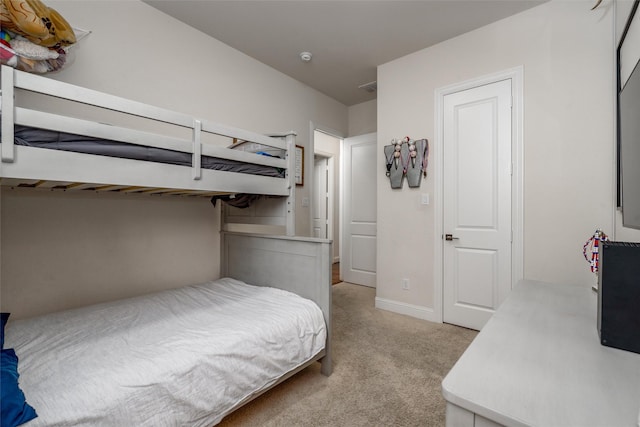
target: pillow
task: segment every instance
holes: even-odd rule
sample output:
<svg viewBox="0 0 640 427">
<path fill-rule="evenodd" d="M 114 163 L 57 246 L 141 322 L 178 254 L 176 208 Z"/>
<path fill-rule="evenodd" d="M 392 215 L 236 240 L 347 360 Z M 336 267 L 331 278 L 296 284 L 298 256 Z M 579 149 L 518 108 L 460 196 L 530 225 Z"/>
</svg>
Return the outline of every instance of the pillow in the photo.
<svg viewBox="0 0 640 427">
<path fill-rule="evenodd" d="M 26 402 L 24 394 L 18 384 L 18 359 L 13 349 L 1 349 L 0 370 L 0 425 L 4 427 L 14 427 L 27 422 L 37 417 L 35 410 Z"/>
<path fill-rule="evenodd" d="M 5 326 L 7 323 L 10 313 L 0 313 L 1 324 L 0 337 L 0 350 L 4 349 L 4 332 Z"/>
</svg>

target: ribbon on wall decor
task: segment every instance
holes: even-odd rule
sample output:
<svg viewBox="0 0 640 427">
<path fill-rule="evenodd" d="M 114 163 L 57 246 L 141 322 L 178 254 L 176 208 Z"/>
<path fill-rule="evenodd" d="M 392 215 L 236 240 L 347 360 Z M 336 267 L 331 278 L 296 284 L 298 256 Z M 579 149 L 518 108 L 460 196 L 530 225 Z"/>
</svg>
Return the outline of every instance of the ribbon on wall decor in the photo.
<svg viewBox="0 0 640 427">
<path fill-rule="evenodd" d="M 393 138 L 390 144 L 383 147 L 386 163 L 386 176 L 390 178 L 391 189 L 402 189 L 405 176 L 410 189 L 420 187 L 422 175 L 426 178 L 429 152 L 429 144 L 427 139 L 412 140 L 409 136 L 399 140 Z"/>
</svg>

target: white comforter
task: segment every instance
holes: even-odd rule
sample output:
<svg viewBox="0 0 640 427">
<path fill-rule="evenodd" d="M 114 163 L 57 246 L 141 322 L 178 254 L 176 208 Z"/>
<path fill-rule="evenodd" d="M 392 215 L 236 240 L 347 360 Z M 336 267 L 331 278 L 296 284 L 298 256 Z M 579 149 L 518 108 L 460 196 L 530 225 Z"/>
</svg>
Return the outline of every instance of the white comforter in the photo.
<svg viewBox="0 0 640 427">
<path fill-rule="evenodd" d="M 4 348 L 14 347 L 19 358 L 20 384 L 28 401 L 40 416 L 24 426 L 92 425 L 109 426 L 210 426 L 216 424 L 244 398 L 271 385 L 284 374 L 309 360 L 325 347 L 326 331 L 322 313 L 315 303 L 279 289 L 250 286 L 236 280 L 226 278 L 214 282 L 23 320 L 8 322 Z"/>
</svg>

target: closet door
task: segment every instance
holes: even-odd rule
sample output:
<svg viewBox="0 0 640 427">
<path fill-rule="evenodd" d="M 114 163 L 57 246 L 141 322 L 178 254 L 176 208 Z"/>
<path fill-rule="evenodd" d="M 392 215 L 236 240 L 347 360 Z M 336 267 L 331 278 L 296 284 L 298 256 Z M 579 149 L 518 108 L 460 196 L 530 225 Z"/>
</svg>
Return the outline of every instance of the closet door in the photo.
<svg viewBox="0 0 640 427">
<path fill-rule="evenodd" d="M 443 318 L 444 322 L 480 330 L 511 290 L 512 212 L 512 172 L 511 147 L 512 143 L 511 80 L 508 79 L 450 94 L 444 97 L 444 208 L 443 212 L 444 240 L 444 257 Z"/>
<path fill-rule="evenodd" d="M 343 250 L 341 256 L 341 276 L 344 281 L 372 287 L 376 286 L 377 197 L 376 190 L 376 167 L 377 133 L 372 133 L 352 138 L 346 138 L 343 143 L 342 165 L 343 189 L 343 228 L 342 239 Z"/>
</svg>

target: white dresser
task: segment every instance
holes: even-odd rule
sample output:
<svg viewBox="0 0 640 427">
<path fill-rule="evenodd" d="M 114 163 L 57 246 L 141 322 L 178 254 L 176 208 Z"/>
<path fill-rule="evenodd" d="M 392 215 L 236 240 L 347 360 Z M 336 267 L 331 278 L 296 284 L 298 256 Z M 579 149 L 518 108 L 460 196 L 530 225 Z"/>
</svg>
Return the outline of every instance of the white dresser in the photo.
<svg viewBox="0 0 640 427">
<path fill-rule="evenodd" d="M 597 313 L 597 295 L 590 288 L 526 280 L 519 283 L 442 382 L 443 394 L 447 402 L 447 427 L 505 426 L 584 427 L 590 426 L 607 427 L 640 427 L 640 354 L 602 346 L 599 341 L 596 319 Z M 637 329 L 640 325 L 628 325 Z"/>
</svg>

